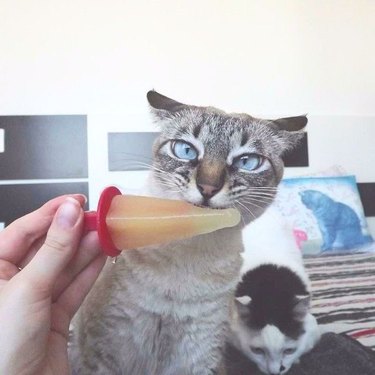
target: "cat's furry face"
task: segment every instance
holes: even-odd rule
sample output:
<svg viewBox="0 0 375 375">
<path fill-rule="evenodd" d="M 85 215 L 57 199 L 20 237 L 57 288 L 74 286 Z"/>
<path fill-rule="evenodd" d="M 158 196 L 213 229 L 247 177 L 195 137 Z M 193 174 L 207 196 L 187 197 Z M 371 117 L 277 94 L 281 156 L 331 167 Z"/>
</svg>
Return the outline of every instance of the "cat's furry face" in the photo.
<svg viewBox="0 0 375 375">
<path fill-rule="evenodd" d="M 236 333 L 235 338 L 237 341 L 235 344 L 240 350 L 254 362 L 263 373 L 273 375 L 285 374 L 291 367 L 299 359 L 302 354 L 312 349 L 319 338 L 319 333 L 316 321 L 313 315 L 307 314 L 303 321 L 304 332 L 296 338 L 289 337 L 282 332 L 274 325 L 269 324 L 261 329 L 252 329 L 238 316 L 231 322 L 232 330 Z"/>
<path fill-rule="evenodd" d="M 182 104 L 152 91 L 147 96 L 156 119 L 161 126 L 161 133 L 154 146 L 154 164 L 153 175 L 157 194 L 174 199 L 182 199 L 196 205 L 218 208 L 236 207 L 240 210 L 246 223 L 259 216 L 273 199 L 278 184 L 283 174 L 283 166 L 282 155 L 297 144 L 302 135 L 296 131 L 303 129 L 308 120 L 304 116 L 272 121 L 256 119 L 246 114 L 228 114 L 215 108 L 190 106 Z"/>
</svg>

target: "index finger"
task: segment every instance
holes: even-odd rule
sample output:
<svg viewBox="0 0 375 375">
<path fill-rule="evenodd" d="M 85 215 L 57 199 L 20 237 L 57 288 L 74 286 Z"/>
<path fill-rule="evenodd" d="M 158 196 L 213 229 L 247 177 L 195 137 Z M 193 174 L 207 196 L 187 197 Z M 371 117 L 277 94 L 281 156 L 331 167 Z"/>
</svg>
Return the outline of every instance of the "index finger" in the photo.
<svg viewBox="0 0 375 375">
<path fill-rule="evenodd" d="M 65 200 L 68 195 L 64 195 L 51 200 L 38 209 L 16 220 L 3 230 L 0 233 L 0 259 L 16 264 L 26 255 L 33 243 L 46 234 L 52 222 L 52 220 L 58 208 Z M 86 199 L 83 195 L 77 194 L 75 195 L 70 195 L 79 201 L 82 206 L 84 205 Z"/>
</svg>

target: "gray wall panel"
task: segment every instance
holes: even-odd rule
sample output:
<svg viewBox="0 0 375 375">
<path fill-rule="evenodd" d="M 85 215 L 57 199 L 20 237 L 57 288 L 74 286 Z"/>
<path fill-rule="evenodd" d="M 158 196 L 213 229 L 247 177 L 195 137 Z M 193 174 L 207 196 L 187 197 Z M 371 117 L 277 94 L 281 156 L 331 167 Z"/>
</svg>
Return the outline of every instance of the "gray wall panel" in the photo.
<svg viewBox="0 0 375 375">
<path fill-rule="evenodd" d="M 60 116 L 0 116 L 0 129 L 3 129 L 4 137 L 4 150 L 0 154 L 0 180 L 35 179 L 76 178 L 88 178 L 87 145 L 87 121 L 86 116 L 71 115 L 62 115 Z"/>
<path fill-rule="evenodd" d="M 0 221 L 7 225 L 16 219 L 40 207 L 48 200 L 60 195 L 79 193 L 88 196 L 88 182 L 76 182 L 74 183 L 55 183 L 8 185 L 0 185 Z"/>
</svg>

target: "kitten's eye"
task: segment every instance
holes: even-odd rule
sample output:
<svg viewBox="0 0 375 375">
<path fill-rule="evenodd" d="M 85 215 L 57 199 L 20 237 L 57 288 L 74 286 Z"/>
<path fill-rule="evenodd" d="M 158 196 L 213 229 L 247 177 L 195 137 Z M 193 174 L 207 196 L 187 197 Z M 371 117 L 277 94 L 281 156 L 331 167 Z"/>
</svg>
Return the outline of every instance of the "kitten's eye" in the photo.
<svg viewBox="0 0 375 375">
<path fill-rule="evenodd" d="M 286 355 L 290 355 L 296 352 L 296 348 L 287 348 L 289 349 L 285 349 L 283 353 Z"/>
<path fill-rule="evenodd" d="M 179 158 L 185 160 L 194 160 L 198 157 L 198 153 L 196 149 L 190 143 L 182 141 L 174 141 L 173 143 L 172 141 L 171 149 L 174 155 Z"/>
<path fill-rule="evenodd" d="M 242 169 L 248 171 L 253 171 L 259 168 L 263 164 L 264 160 L 265 159 L 261 156 L 256 154 L 246 154 L 239 157 L 234 160 L 233 165 L 237 168 Z"/>
<path fill-rule="evenodd" d="M 260 355 L 264 355 L 265 353 L 264 349 L 263 349 L 259 347 L 250 347 L 251 351 L 255 354 Z"/>
</svg>

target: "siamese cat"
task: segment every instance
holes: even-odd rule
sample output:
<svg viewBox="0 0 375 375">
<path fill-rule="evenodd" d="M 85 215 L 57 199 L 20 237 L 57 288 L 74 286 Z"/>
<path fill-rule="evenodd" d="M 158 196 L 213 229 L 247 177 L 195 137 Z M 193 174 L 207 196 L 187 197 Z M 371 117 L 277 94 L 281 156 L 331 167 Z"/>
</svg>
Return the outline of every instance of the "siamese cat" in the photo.
<svg viewBox="0 0 375 375">
<path fill-rule="evenodd" d="M 243 250 L 241 231 L 243 226 L 261 215 L 271 202 L 283 173 L 283 155 L 297 144 L 308 119 L 304 116 L 273 120 L 258 119 L 245 114 L 229 114 L 215 108 L 186 105 L 166 97 L 152 90 L 146 95 L 156 123 L 161 131 L 153 146 L 153 162 L 148 183 L 148 195 L 183 200 L 195 205 L 220 209 L 236 206 L 242 214 L 242 223 L 235 227 L 163 245 L 136 249 L 122 252 L 115 264 L 108 262 L 98 281 L 86 299 L 75 321 L 74 333 L 75 337 L 70 354 L 74 374 L 181 375 L 207 375 L 221 372 L 222 353 L 228 331 L 230 312 L 242 262 L 240 254 Z"/>
</svg>

